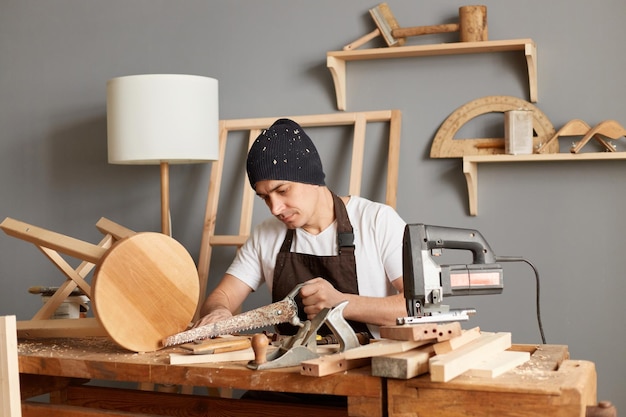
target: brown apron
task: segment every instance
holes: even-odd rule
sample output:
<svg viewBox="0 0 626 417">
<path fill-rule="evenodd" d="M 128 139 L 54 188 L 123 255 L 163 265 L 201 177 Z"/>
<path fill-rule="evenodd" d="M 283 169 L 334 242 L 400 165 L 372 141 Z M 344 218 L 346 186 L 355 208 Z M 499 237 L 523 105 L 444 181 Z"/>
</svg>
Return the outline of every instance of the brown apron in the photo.
<svg viewBox="0 0 626 417">
<path fill-rule="evenodd" d="M 288 229 L 283 243 L 277 256 L 273 280 L 272 298 L 274 302 L 282 300 L 296 285 L 316 277 L 321 277 L 328 281 L 339 291 L 345 293 L 358 294 L 356 263 L 354 252 L 354 240 L 353 229 L 348 217 L 345 205 L 341 199 L 331 192 L 333 197 L 335 217 L 337 224 L 338 256 L 320 256 L 291 252 L 294 230 Z M 299 328 L 286 323 L 275 326 L 280 334 L 295 334 Z M 348 321 L 356 333 L 369 332 L 366 323 Z M 307 320 L 300 297 L 296 297 L 301 321 Z M 331 333 L 327 328 L 320 332 L 322 336 Z"/>
</svg>

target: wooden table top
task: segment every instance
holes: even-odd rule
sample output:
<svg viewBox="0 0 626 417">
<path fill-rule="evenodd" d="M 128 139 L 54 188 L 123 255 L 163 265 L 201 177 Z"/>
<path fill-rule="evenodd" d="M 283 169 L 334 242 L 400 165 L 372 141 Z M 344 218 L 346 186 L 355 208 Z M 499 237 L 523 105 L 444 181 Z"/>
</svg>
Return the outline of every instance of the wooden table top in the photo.
<svg viewBox="0 0 626 417">
<path fill-rule="evenodd" d="M 120 381 L 230 388 L 235 389 L 326 394 L 345 396 L 381 397 L 383 380 L 371 375 L 371 367 L 365 367 L 338 374 L 321 377 L 313 377 L 300 374 L 300 367 L 295 367 L 266 370 L 249 370 L 245 362 L 169 365 L 169 354 L 187 352 L 178 346 L 152 352 L 140 353 L 131 352 L 120 347 L 111 340 L 103 337 L 89 338 L 60 338 L 20 339 L 18 345 L 19 373 L 64 377 Z"/>
</svg>

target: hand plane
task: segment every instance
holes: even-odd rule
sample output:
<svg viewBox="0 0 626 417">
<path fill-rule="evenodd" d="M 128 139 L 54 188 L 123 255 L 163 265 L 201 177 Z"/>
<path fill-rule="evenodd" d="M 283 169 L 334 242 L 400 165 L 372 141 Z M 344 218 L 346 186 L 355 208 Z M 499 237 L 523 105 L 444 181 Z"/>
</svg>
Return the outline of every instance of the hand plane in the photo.
<svg viewBox="0 0 626 417">
<path fill-rule="evenodd" d="M 450 310 L 448 306 L 442 304 L 444 296 L 449 296 L 502 293 L 503 287 L 502 267 L 496 263 L 496 257 L 482 235 L 476 230 L 418 224 L 407 224 L 403 239 L 403 281 L 408 317 L 397 318 L 398 324 L 468 320 L 468 316 L 475 313 L 474 309 Z M 435 262 L 434 257 L 440 256 L 443 249 L 464 250 L 472 252 L 472 263 L 445 265 Z"/>
<path fill-rule="evenodd" d="M 248 368 L 258 370 L 295 366 L 299 365 L 302 361 L 316 358 L 320 356 L 317 352 L 317 343 L 316 339 L 318 331 L 325 323 L 339 341 L 339 352 L 361 346 L 357 336 L 352 328 L 343 316 L 343 311 L 348 302 L 344 301 L 332 308 L 326 308 L 321 311 L 311 320 L 304 321 L 296 334 L 292 336 L 285 336 L 280 342 L 277 349 L 265 356 L 264 346 L 255 344 L 253 339 L 253 348 L 255 348 L 255 360 L 248 363 Z"/>
</svg>

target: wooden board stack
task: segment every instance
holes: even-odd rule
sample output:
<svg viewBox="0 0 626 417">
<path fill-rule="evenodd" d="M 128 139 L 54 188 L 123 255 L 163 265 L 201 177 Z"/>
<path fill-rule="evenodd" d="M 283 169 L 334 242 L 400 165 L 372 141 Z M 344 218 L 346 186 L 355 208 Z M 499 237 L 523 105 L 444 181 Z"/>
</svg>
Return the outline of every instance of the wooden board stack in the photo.
<svg viewBox="0 0 626 417">
<path fill-rule="evenodd" d="M 371 364 L 373 375 L 387 378 L 408 379 L 430 372 L 432 382 L 446 382 L 465 372 L 475 376 L 495 377 L 520 365 L 530 359 L 530 352 L 509 351 L 511 344 L 511 334 L 506 332 L 481 332 L 478 327 L 464 331 L 458 322 L 443 324 L 431 323 L 425 324 L 381 327 L 381 340 L 341 353 L 333 354 L 302 362 L 301 375 L 323 376 Z"/>
</svg>

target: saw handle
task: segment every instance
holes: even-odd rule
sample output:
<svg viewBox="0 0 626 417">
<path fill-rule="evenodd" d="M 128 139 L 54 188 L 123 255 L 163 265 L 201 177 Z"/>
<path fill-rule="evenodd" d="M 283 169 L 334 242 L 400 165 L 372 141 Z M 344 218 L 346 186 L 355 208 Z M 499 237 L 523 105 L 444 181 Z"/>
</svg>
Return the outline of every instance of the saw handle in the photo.
<svg viewBox="0 0 626 417">
<path fill-rule="evenodd" d="M 266 335 L 262 334 L 263 333 L 258 333 L 253 336 L 251 340 L 251 345 L 254 352 L 255 358 L 255 364 L 259 365 L 267 362 L 267 353 L 269 342 L 269 340 Z"/>
</svg>

